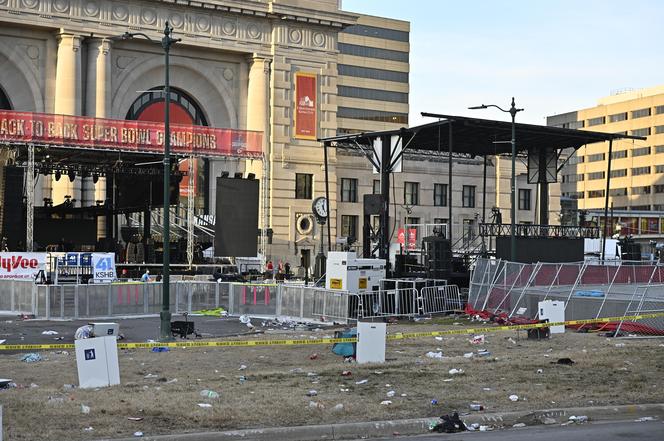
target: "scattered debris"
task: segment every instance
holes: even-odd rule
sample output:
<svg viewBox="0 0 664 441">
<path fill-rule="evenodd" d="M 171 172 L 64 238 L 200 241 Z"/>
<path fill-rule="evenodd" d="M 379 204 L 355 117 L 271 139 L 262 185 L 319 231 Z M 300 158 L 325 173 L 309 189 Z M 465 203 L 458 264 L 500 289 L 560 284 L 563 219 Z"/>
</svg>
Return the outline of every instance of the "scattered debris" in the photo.
<svg viewBox="0 0 664 441">
<path fill-rule="evenodd" d="M 616 346 L 614 347 L 620 348 L 625 347 L 625 344 L 623 343 L 618 343 L 614 345 Z"/>
<path fill-rule="evenodd" d="M 537 372 L 537 374 L 541 374 L 543 373 L 543 369 L 539 369 L 535 372 Z"/>
<path fill-rule="evenodd" d="M 255 326 L 251 323 L 251 319 L 249 316 L 245 315 L 241 315 L 239 318 L 239 321 L 247 326 L 248 328 L 253 329 L 254 327 Z"/>
<path fill-rule="evenodd" d="M 480 335 L 475 336 L 470 340 L 469 340 L 471 344 L 484 344 L 485 342 L 485 336 L 484 334 L 480 334 Z"/>
<path fill-rule="evenodd" d="M 394 397 L 396 393 L 394 390 L 391 390 L 387 392 L 386 396 L 392 398 L 390 397 Z"/>
<path fill-rule="evenodd" d="M 238 368 L 239 371 L 246 370 L 247 368 L 247 366 L 243 364 Z"/>
<path fill-rule="evenodd" d="M 513 394 L 509 396 L 509 400 L 513 402 L 515 402 L 519 400 L 519 397 L 516 395 Z"/>
<path fill-rule="evenodd" d="M 441 359 L 443 358 L 443 356 L 442 352 L 431 352 L 431 351 L 426 354 L 426 355 L 428 358 Z"/>
<path fill-rule="evenodd" d="M 470 353 L 464 353 L 464 357 L 467 358 L 471 358 L 475 355 L 474 354 L 473 352 L 468 352 Z"/>
<path fill-rule="evenodd" d="M 318 359 L 319 355 L 316 353 L 314 353 L 309 356 L 310 361 L 311 360 L 315 360 Z"/>
<path fill-rule="evenodd" d="M 442 341 L 443 339 L 443 337 L 437 336 L 436 335 L 435 340 Z"/>
<path fill-rule="evenodd" d="M 170 350 L 170 348 L 166 347 L 154 347 L 150 350 L 153 352 L 169 352 Z"/>
<path fill-rule="evenodd" d="M 11 387 L 10 384 L 12 384 L 12 379 L 0 379 L 0 388 L 3 389 Z"/>
<path fill-rule="evenodd" d="M 570 366 L 575 363 L 572 359 L 566 357 L 564 358 L 560 358 L 555 362 L 550 362 L 553 364 L 557 364 L 566 365 Z"/>
<path fill-rule="evenodd" d="M 360 385 L 368 383 L 368 380 L 366 379 L 362 380 L 360 380 L 355 382 L 356 385 Z"/>
<path fill-rule="evenodd" d="M 480 433 L 481 432 L 484 432 L 493 430 L 493 427 L 485 425 L 481 425 L 479 428 Z"/>
<path fill-rule="evenodd" d="M 127 419 L 131 421 L 136 421 L 136 422 L 144 420 L 143 419 L 143 417 L 128 417 Z"/>
<path fill-rule="evenodd" d="M 542 422 L 544 425 L 550 425 L 555 424 L 558 422 L 554 419 L 549 417 L 547 417 L 543 419 Z"/>
<path fill-rule="evenodd" d="M 37 353 L 29 353 L 22 356 L 21 361 L 24 361 L 29 363 L 42 361 L 44 359 Z"/>
<path fill-rule="evenodd" d="M 475 403 L 471 403 L 469 406 L 470 410 L 475 411 L 480 411 L 484 410 L 484 406 L 480 404 Z"/>
<path fill-rule="evenodd" d="M 133 433 L 134 437 L 142 437 L 144 436 L 143 432 L 139 431 L 137 431 Z"/>
<path fill-rule="evenodd" d="M 94 431 L 94 428 L 90 426 L 91 427 L 87 427 L 82 430 L 86 432 L 90 432 Z"/>
<path fill-rule="evenodd" d="M 653 421 L 657 420 L 653 417 L 649 416 L 645 417 L 642 417 L 635 420 L 635 422 L 641 422 Z"/>
<path fill-rule="evenodd" d="M 340 403 L 336 405 L 333 408 L 334 411 L 342 411 L 344 409 L 344 405 Z"/>
<path fill-rule="evenodd" d="M 81 413 L 85 414 L 89 414 L 91 409 L 90 407 L 83 404 L 81 404 Z"/>
<path fill-rule="evenodd" d="M 393 402 L 389 400 L 385 400 L 380 403 L 382 405 L 391 405 L 392 403 Z"/>
<path fill-rule="evenodd" d="M 584 423 L 588 421 L 588 417 L 586 416 L 577 416 L 571 415 L 568 420 L 572 422 L 580 423 Z"/>
<path fill-rule="evenodd" d="M 317 391 L 315 390 L 309 390 L 306 395 L 309 397 L 314 397 L 318 395 Z"/>
<path fill-rule="evenodd" d="M 460 375 L 464 373 L 463 369 L 459 369 L 453 368 L 454 369 L 450 369 L 449 372 L 450 375 Z"/>
<path fill-rule="evenodd" d="M 47 330 L 42 332 L 42 335 L 58 335 L 59 333 L 57 331 L 51 330 Z"/>
<path fill-rule="evenodd" d="M 517 343 L 514 339 L 510 337 L 509 339 L 508 337 L 508 341 L 513 344 L 517 344 Z"/>
<path fill-rule="evenodd" d="M 75 332 L 74 338 L 77 340 L 91 338 L 92 334 L 92 326 L 90 325 L 86 325 L 79 327 Z"/>
<path fill-rule="evenodd" d="M 444 415 L 440 417 L 441 421 L 431 426 L 429 430 L 441 433 L 452 433 L 461 432 L 467 430 L 466 425 L 461 421 L 457 412 L 455 412 L 451 415 Z"/>
<path fill-rule="evenodd" d="M 219 394 L 217 392 L 210 390 L 205 389 L 200 392 L 200 396 L 203 397 L 211 399 L 215 399 L 219 398 Z"/>
<path fill-rule="evenodd" d="M 68 390 L 75 389 L 76 387 L 76 385 L 70 384 L 64 384 L 63 387 L 64 390 Z"/>
<path fill-rule="evenodd" d="M 431 401 L 431 405 L 436 405 L 438 404 L 438 400 L 436 399 L 432 399 Z"/>
<path fill-rule="evenodd" d="M 352 375 L 351 371 L 346 370 L 344 371 L 343 371 L 341 375 L 347 377 L 352 376 Z"/>
<path fill-rule="evenodd" d="M 488 356 L 492 354 L 486 349 L 479 349 L 477 352 L 479 356 Z"/>
<path fill-rule="evenodd" d="M 309 404 L 309 408 L 312 409 L 320 409 L 320 410 L 324 409 L 325 406 L 321 403 L 313 401 L 310 401 Z"/>
<path fill-rule="evenodd" d="M 515 423 L 517 424 L 513 424 L 512 427 L 515 428 L 526 427 L 526 424 L 524 423 Z"/>
<path fill-rule="evenodd" d="M 198 403 L 197 405 L 201 408 L 211 408 L 212 406 L 211 404 L 207 403 Z"/>
<path fill-rule="evenodd" d="M 148 374 L 144 376 L 144 379 L 156 378 L 159 376 L 155 374 Z"/>
</svg>

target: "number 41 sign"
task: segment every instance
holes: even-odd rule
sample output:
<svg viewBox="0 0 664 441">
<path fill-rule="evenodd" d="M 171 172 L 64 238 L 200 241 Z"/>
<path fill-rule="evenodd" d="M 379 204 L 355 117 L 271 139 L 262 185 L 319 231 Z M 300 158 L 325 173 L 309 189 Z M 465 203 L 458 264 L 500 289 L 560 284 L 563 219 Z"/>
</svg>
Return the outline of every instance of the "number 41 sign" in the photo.
<svg viewBox="0 0 664 441">
<path fill-rule="evenodd" d="M 94 283 L 109 283 L 116 279 L 115 254 L 113 253 L 93 253 L 92 255 L 93 277 Z"/>
</svg>

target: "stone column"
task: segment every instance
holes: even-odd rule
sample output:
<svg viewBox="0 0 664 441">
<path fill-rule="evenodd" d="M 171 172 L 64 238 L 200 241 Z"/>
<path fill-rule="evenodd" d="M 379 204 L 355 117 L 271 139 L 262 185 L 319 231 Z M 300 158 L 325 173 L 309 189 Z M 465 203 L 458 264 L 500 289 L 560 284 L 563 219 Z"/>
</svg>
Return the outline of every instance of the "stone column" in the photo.
<svg viewBox="0 0 664 441">
<path fill-rule="evenodd" d="M 63 32 L 58 35 L 58 43 L 55 92 L 54 113 L 66 115 L 80 115 L 82 106 L 81 99 L 82 91 L 81 60 L 81 53 L 80 48 L 81 36 Z M 62 204 L 65 195 L 69 195 L 80 202 L 80 177 L 71 183 L 65 173 L 58 182 L 53 182 L 52 196 L 54 205 Z"/>
<path fill-rule="evenodd" d="M 249 172 L 254 173 L 261 181 L 261 200 L 259 204 L 259 227 L 267 228 L 271 225 L 270 214 L 270 196 L 269 192 L 271 175 L 270 160 L 271 156 L 269 122 L 269 88 L 270 66 L 271 60 L 254 54 L 248 58 L 249 69 L 247 95 L 246 129 L 263 132 L 263 149 L 265 165 L 260 161 L 246 161 L 245 169 Z M 261 253 L 267 250 L 261 249 Z"/>
<path fill-rule="evenodd" d="M 88 40 L 87 53 L 87 81 L 85 105 L 85 112 L 87 116 L 102 118 L 110 118 L 111 96 L 112 87 L 111 82 L 111 40 L 106 38 L 94 38 Z M 105 187 L 106 183 L 104 177 L 100 177 L 96 185 L 92 182 L 92 177 L 83 179 L 83 206 L 89 206 L 94 205 L 96 200 L 104 200 L 106 195 Z M 99 230 L 104 232 L 104 224 L 99 226 Z M 104 218 L 100 217 L 100 224 Z"/>
</svg>

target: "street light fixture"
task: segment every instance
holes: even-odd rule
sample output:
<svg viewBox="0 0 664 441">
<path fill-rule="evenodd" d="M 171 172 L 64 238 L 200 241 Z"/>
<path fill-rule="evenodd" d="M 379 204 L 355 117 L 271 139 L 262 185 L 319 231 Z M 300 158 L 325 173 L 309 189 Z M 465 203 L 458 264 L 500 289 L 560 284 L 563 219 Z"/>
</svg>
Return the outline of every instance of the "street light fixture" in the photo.
<svg viewBox="0 0 664 441">
<path fill-rule="evenodd" d="M 482 109 L 486 109 L 490 107 L 496 108 L 505 113 L 510 113 L 512 120 L 512 125 L 511 144 L 512 148 L 511 179 L 511 208 L 510 249 L 510 254 L 512 262 L 516 260 L 516 248 L 515 225 L 516 212 L 515 211 L 515 170 L 516 148 L 516 133 L 515 118 L 517 113 L 524 110 L 523 108 L 516 108 L 514 96 L 513 98 L 512 96 L 511 107 L 507 110 L 493 104 L 487 105 L 484 104 L 467 108 L 473 110 Z"/>
<path fill-rule="evenodd" d="M 171 46 L 182 40 L 179 38 L 172 38 L 171 36 L 173 29 L 167 20 L 163 33 L 164 37 L 159 41 L 154 40 L 144 33 L 135 33 L 125 32 L 121 37 L 122 40 L 128 40 L 137 37 L 141 37 L 153 43 L 160 44 L 164 51 L 165 59 L 165 73 L 164 92 L 165 96 L 164 125 L 164 156 L 163 160 L 164 170 L 164 185 L 163 189 L 164 203 L 163 250 L 162 289 L 163 294 L 162 301 L 162 310 L 160 314 L 160 340 L 172 340 L 171 325 L 170 298 L 170 220 L 169 214 L 170 196 L 170 174 L 171 170 L 170 147 L 170 92 L 169 69 L 169 54 Z"/>
</svg>

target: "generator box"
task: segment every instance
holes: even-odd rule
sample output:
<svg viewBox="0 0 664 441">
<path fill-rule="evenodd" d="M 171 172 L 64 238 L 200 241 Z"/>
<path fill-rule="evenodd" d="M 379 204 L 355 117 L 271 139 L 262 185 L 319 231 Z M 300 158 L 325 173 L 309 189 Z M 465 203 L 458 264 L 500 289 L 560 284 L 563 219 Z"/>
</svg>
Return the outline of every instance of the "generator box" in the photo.
<svg viewBox="0 0 664 441">
<path fill-rule="evenodd" d="M 358 258 L 354 252 L 329 252 L 327 257 L 326 280 L 326 288 L 332 290 L 346 291 L 350 293 L 354 293 L 366 291 L 377 291 L 380 286 L 380 280 L 386 278 L 386 261 L 383 259 L 372 259 Z"/>
<path fill-rule="evenodd" d="M 557 322 L 565 322 L 565 302 L 563 301 L 546 300 L 538 302 L 539 314 L 539 320 L 547 320 L 552 323 Z M 550 326 L 551 334 L 561 333 L 565 333 L 565 326 L 563 325 Z"/>
<path fill-rule="evenodd" d="M 117 323 L 103 322 L 92 322 L 88 324 L 90 325 L 93 337 L 103 337 L 112 336 L 117 337 L 119 334 L 119 326 Z"/>
</svg>

